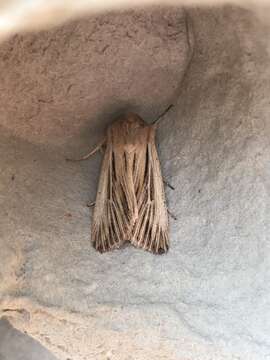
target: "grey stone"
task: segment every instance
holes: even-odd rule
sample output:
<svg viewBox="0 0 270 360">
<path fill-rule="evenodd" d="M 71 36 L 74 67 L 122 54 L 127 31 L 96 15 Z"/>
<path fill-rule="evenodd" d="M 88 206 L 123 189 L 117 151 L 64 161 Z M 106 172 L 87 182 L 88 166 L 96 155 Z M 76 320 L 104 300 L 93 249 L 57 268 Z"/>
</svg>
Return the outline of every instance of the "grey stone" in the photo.
<svg viewBox="0 0 270 360">
<path fill-rule="evenodd" d="M 2 319 L 0 322 L 0 359 L 3 360 L 58 360 L 45 349 L 36 341 L 32 339 L 26 334 L 21 333 L 17 330 L 13 328 L 7 321 Z"/>
<path fill-rule="evenodd" d="M 0 97 L 1 114 L 0 231 L 0 247 L 3 260 L 0 264 L 0 307 L 13 325 L 37 339 L 60 359 L 176 359 L 267 359 L 270 353 L 269 272 L 269 153 L 269 26 L 248 10 L 229 6 L 199 9 L 161 8 L 117 13 L 89 17 L 50 31 L 14 37 L 0 47 L 1 88 Z M 172 102 L 176 104 L 159 125 L 158 140 L 163 175 L 177 190 L 166 189 L 169 208 L 177 217 L 178 221 L 171 221 L 169 254 L 160 257 L 129 247 L 103 255 L 95 252 L 90 243 L 91 210 L 85 204 L 95 198 L 101 155 L 81 163 L 66 163 L 65 158 L 85 153 L 97 143 L 107 126 L 119 112 L 129 109 L 137 112 L 150 122 Z"/>
</svg>

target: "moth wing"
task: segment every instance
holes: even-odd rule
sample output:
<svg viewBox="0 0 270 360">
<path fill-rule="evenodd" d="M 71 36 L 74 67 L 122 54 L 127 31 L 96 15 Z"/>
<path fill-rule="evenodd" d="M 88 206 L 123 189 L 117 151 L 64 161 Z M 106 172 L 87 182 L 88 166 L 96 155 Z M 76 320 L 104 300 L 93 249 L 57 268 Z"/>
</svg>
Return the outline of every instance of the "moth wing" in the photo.
<svg viewBox="0 0 270 360">
<path fill-rule="evenodd" d="M 131 242 L 134 246 L 139 247 L 157 254 L 161 254 L 168 251 L 169 246 L 168 229 L 168 213 L 165 200 L 165 195 L 162 175 L 157 151 L 154 138 L 155 131 L 155 127 L 150 127 L 149 139 L 143 156 L 137 156 L 137 162 L 144 161 L 145 165 L 144 182 L 137 192 L 138 214 L 138 218 L 133 228 Z M 138 163 L 134 168 L 140 170 L 144 167 Z M 136 172 L 133 177 L 137 177 Z"/>
<path fill-rule="evenodd" d="M 120 199 L 121 194 L 117 188 L 118 185 L 116 179 L 113 148 L 111 144 L 107 144 L 103 160 L 99 182 L 93 217 L 92 224 L 91 237 L 94 248 L 100 252 L 104 252 L 118 248 L 123 244 L 125 237 L 127 226 L 127 221 L 125 215 L 124 217 L 123 202 L 121 198 Z"/>
</svg>

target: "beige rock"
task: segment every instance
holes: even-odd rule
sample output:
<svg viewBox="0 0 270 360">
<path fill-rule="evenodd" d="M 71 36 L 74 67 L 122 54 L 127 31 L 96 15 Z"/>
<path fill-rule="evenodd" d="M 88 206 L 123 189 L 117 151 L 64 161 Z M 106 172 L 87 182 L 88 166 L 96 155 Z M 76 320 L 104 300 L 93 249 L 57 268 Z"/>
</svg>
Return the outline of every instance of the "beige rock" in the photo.
<svg viewBox="0 0 270 360">
<path fill-rule="evenodd" d="M 107 0 L 105 1 L 95 0 L 8 0 L 0 0 L 0 38 L 4 39 L 8 36 L 17 32 L 38 30 L 61 24 L 77 17 L 92 13 L 92 14 L 107 11 L 137 8 L 154 5 L 171 6 L 202 6 L 230 4 L 234 4 L 250 8 L 260 13 L 261 18 L 269 19 L 268 13 L 269 9 L 269 0 L 178 0 Z"/>
<path fill-rule="evenodd" d="M 8 318 L 13 325 L 37 339 L 60 359 L 86 360 L 93 359 L 166 359 L 170 360 L 189 359 L 244 359 L 261 360 L 269 354 L 270 321 L 268 308 L 269 298 L 269 146 L 269 25 L 248 10 L 230 6 L 184 9 L 176 7 L 120 11 L 107 14 L 92 15 L 57 28 L 33 34 L 15 35 L 1 44 L 0 51 L 0 121 L 1 125 L 0 160 L 0 314 Z M 159 150 L 164 177 L 177 188 L 174 192 L 167 190 L 168 204 L 179 220 L 171 222 L 171 249 L 167 256 L 158 257 L 130 247 L 103 255 L 96 253 L 90 244 L 91 214 L 85 203 L 94 201 L 101 156 L 82 163 L 66 163 L 64 157 L 82 154 L 95 145 L 109 122 L 125 108 L 139 113 L 150 122 L 172 102 L 176 105 L 161 123 L 158 135 Z"/>
</svg>

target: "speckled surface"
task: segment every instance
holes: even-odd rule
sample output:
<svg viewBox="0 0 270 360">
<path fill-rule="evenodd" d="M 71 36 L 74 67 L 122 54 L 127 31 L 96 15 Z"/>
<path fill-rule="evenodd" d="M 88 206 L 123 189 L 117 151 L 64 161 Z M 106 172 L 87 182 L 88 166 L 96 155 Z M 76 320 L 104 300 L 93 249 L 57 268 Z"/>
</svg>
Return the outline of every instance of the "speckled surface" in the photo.
<svg viewBox="0 0 270 360">
<path fill-rule="evenodd" d="M 266 359 L 270 352 L 269 331 L 269 231 L 268 216 L 270 208 L 269 189 L 269 73 L 269 28 L 252 13 L 239 8 L 226 6 L 222 8 L 192 9 L 185 11 L 176 8 L 125 12 L 88 18 L 48 32 L 12 38 L 0 47 L 1 88 L 0 99 L 1 143 L 0 204 L 0 242 L 4 260 L 0 265 L 0 309 L 20 310 L 5 312 L 12 324 L 34 336 L 60 359 L 152 359 Z M 129 247 L 103 255 L 96 253 L 90 244 L 91 211 L 86 206 L 86 202 L 94 201 L 101 155 L 83 163 L 67 163 L 64 156 L 78 156 L 94 146 L 116 114 L 128 108 L 139 113 L 150 122 L 172 101 L 176 105 L 162 121 L 158 133 L 159 152 L 164 176 L 177 190 L 166 190 L 169 207 L 179 220 L 170 222 L 171 249 L 168 254 L 160 257 Z"/>
<path fill-rule="evenodd" d="M 58 360 L 36 341 L 32 339 L 26 334 L 22 333 L 15 329 L 5 320 L 1 319 L 0 322 L 0 359 L 3 360 Z"/>
</svg>

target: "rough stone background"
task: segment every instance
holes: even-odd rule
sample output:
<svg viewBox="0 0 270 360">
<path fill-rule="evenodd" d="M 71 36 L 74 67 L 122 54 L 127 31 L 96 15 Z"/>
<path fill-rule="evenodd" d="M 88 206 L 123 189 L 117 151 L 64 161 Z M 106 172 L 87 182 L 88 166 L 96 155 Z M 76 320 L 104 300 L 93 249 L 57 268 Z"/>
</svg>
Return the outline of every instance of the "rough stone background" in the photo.
<svg viewBox="0 0 270 360">
<path fill-rule="evenodd" d="M 0 313 L 16 327 L 37 339 L 60 359 L 84 360 L 95 359 L 168 359 L 172 360 L 201 359 L 267 359 L 270 355 L 270 313 L 269 190 L 270 132 L 269 115 L 269 50 L 270 28 L 254 12 L 237 7 L 226 6 L 211 8 L 153 8 L 145 10 L 132 10 L 87 17 L 55 29 L 34 34 L 14 36 L 0 46 L 1 167 L 0 178 Z M 120 112 L 129 109 L 139 112 L 146 120 L 151 121 L 173 101 L 176 107 L 162 120 L 158 134 L 159 149 L 164 177 L 176 187 L 176 191 L 167 190 L 168 205 L 179 220 L 171 222 L 171 250 L 166 256 L 155 256 L 130 247 L 104 255 L 97 254 L 90 245 L 91 212 L 85 205 L 90 199 L 94 201 L 101 155 L 81 163 L 67 163 L 64 156 L 78 156 L 94 146 L 111 120 Z"/>
<path fill-rule="evenodd" d="M 215 5 L 222 5 L 225 3 L 236 4 L 248 8 L 252 8 L 263 19 L 269 20 L 269 0 L 127 0 L 105 0 L 107 1 L 80 0 L 0 0 L 0 39 L 3 39 L 19 31 L 28 31 L 46 28 L 59 24 L 83 15 L 103 12 L 109 10 L 114 10 L 144 7 L 154 5 L 170 6 L 174 5 L 181 6 L 185 6 L 198 5 L 202 6 Z"/>
<path fill-rule="evenodd" d="M 57 360 L 49 351 L 45 349 L 36 341 L 30 338 L 27 334 L 23 334 L 16 330 L 9 324 L 7 320 L 1 319 L 0 322 L 0 359 L 3 360 Z"/>
</svg>

